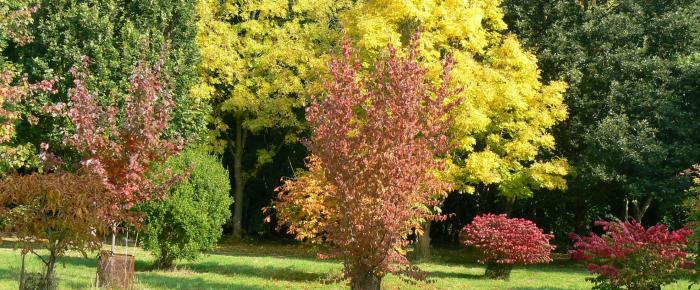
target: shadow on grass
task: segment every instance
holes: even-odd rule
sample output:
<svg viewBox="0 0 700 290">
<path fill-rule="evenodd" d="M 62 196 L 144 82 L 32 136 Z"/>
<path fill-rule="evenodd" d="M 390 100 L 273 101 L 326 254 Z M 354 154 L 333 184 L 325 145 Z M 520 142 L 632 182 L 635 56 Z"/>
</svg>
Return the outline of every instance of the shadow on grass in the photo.
<svg viewBox="0 0 700 290">
<path fill-rule="evenodd" d="M 318 281 L 329 276 L 329 274 L 323 273 L 317 273 L 300 271 L 289 267 L 261 266 L 258 267 L 250 265 L 223 265 L 212 262 L 205 262 L 187 265 L 189 270 L 200 273 L 214 273 L 222 275 L 240 275 L 270 280 L 281 280 L 293 282 L 299 282 Z"/>
<path fill-rule="evenodd" d="M 565 288 L 553 286 L 549 286 L 533 287 L 526 286 L 522 287 L 523 286 L 518 286 L 517 288 L 513 288 L 513 289 L 524 290 L 568 290 L 572 288 Z"/>
<path fill-rule="evenodd" d="M 447 278 L 460 279 L 481 280 L 485 280 L 487 279 L 484 275 L 480 274 L 467 273 L 459 272 L 455 272 L 433 271 L 429 271 L 431 272 L 426 272 L 428 273 L 428 277 L 432 279 L 439 278 Z"/>
<path fill-rule="evenodd" d="M 1 268 L 0 271 L 0 280 L 6 280 L 13 281 L 17 281 L 19 277 L 19 270 L 18 268 L 16 272 L 11 269 L 7 268 Z"/>
<path fill-rule="evenodd" d="M 239 275 L 272 280 L 279 280 L 297 282 L 318 281 L 331 275 L 326 273 L 317 273 L 301 271 L 297 270 L 292 267 L 261 266 L 234 264 L 226 264 L 202 261 L 200 262 L 186 263 L 185 269 L 202 274 L 207 273 L 213 273 L 223 275 Z M 96 271 L 97 267 L 97 258 L 89 255 L 87 258 L 79 256 L 67 256 L 59 258 L 58 264 L 64 264 L 74 266 L 90 268 Z M 135 267 L 137 272 L 147 276 L 151 275 L 158 275 L 152 264 L 146 261 L 137 259 Z M 241 255 L 228 253 L 232 260 L 234 256 L 269 257 L 262 255 Z M 320 262 L 311 258 L 294 257 L 293 259 Z M 9 275 L 0 270 L 0 278 Z M 163 280 L 174 279 L 166 276 L 161 276 Z M 278 258 L 291 259 L 288 257 L 280 257 Z M 232 289 L 240 289 L 238 288 L 229 288 Z M 218 253 L 216 255 L 224 255 Z"/>
<path fill-rule="evenodd" d="M 317 263 L 323 263 L 334 264 L 340 261 L 331 259 L 324 260 L 320 259 L 314 254 L 298 254 L 300 255 L 272 252 L 268 253 L 248 252 L 243 252 L 245 251 L 238 252 L 228 249 L 218 249 L 205 253 L 208 255 L 226 256 L 237 257 L 251 257 L 268 258 L 289 259 L 293 259 L 307 261 Z"/>
<path fill-rule="evenodd" d="M 67 265 L 87 267 L 97 269 L 97 260 L 98 262 L 97 256 L 89 255 L 88 254 L 87 258 L 80 256 L 66 256 L 58 258 L 58 264 L 61 265 L 64 263 Z M 152 265 L 146 261 L 139 260 L 137 256 L 135 263 L 135 271 L 144 271 L 152 269 Z"/>
<path fill-rule="evenodd" d="M 214 282 L 201 277 L 171 277 L 153 272 L 141 272 L 138 276 L 138 283 L 145 288 L 185 289 L 252 289 L 250 290 L 267 289 L 260 286 L 248 285 L 237 283 L 224 283 Z"/>
</svg>

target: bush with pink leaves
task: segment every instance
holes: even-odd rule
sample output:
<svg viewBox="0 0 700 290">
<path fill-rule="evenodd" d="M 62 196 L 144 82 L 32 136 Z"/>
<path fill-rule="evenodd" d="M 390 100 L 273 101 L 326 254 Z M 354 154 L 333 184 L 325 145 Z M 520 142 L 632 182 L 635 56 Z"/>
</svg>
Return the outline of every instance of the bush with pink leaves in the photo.
<svg viewBox="0 0 700 290">
<path fill-rule="evenodd" d="M 552 261 L 550 254 L 555 247 L 548 242 L 554 235 L 546 234 L 531 221 L 519 218 L 509 218 L 505 215 L 486 214 L 475 218 L 472 223 L 464 227 L 460 238 L 465 246 L 473 246 L 482 253 L 479 262 L 487 265 L 485 276 L 490 278 L 501 279 L 508 279 L 513 265 L 526 264 L 547 263 Z"/>
<path fill-rule="evenodd" d="M 606 233 L 601 236 L 592 233 L 588 236 L 582 237 L 572 233 L 575 248 L 571 252 L 573 259 L 586 261 L 588 270 L 598 276 L 588 279 L 595 284 L 594 289 L 659 289 L 663 285 L 672 283 L 690 271 L 693 265 L 693 261 L 687 250 L 688 236 L 692 234 L 691 229 L 685 228 L 670 232 L 665 225 L 657 225 L 646 229 L 637 222 L 613 222 L 599 221 L 594 224 L 602 227 Z"/>
</svg>

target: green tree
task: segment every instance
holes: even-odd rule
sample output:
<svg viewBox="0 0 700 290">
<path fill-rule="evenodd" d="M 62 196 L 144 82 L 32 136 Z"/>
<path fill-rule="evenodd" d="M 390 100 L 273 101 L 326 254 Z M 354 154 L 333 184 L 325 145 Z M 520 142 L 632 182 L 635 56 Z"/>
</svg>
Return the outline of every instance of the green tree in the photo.
<svg viewBox="0 0 700 290">
<path fill-rule="evenodd" d="M 313 1 L 263 0 L 231 2 L 204 0 L 196 7 L 199 18 L 197 40 L 203 59 L 198 69 L 201 80 L 193 92 L 202 98 L 212 98 L 214 105 L 212 139 L 214 150 L 220 153 L 228 151 L 233 161 L 235 208 L 233 222 L 233 234 L 240 237 L 243 233 L 243 219 L 246 201 L 244 194 L 246 181 L 265 165 L 271 162 L 274 155 L 283 144 L 269 144 L 262 147 L 250 148 L 249 135 L 263 135 L 275 128 L 284 132 L 284 143 L 295 143 L 300 132 L 307 128 L 303 120 L 303 110 L 312 92 L 318 92 L 321 86 L 317 80 L 323 69 L 325 62 L 321 55 L 330 50 L 339 36 L 339 32 L 332 29 L 337 11 L 351 1 Z M 246 152 L 255 152 L 253 165 L 244 167 L 243 160 Z"/>
<path fill-rule="evenodd" d="M 557 128 L 556 138 L 559 142 L 558 151 L 568 158 L 577 170 L 570 183 L 573 197 L 581 211 L 577 219 L 584 215 L 592 195 L 614 195 L 621 218 L 627 218 L 630 212 L 634 218 L 640 221 L 654 204 L 664 207 L 677 202 L 687 184 L 677 174 L 699 161 L 697 123 L 689 121 L 698 118 L 698 83 L 697 79 L 700 27 L 700 1 L 687 0 L 671 1 L 581 1 L 569 0 L 547 1 L 524 1 L 506 0 L 505 5 L 508 25 L 537 54 L 545 81 L 564 80 L 571 86 L 565 96 L 572 117 Z"/>
<path fill-rule="evenodd" d="M 200 148 L 187 150 L 166 162 L 164 169 L 170 170 L 175 174 L 182 174 L 186 178 L 171 188 L 168 196 L 162 200 L 153 201 L 144 205 L 141 210 L 145 215 L 143 242 L 144 248 L 152 252 L 157 257 L 156 265 L 161 268 L 172 268 L 175 261 L 181 259 L 194 260 L 203 252 L 212 249 L 222 234 L 222 225 L 227 221 L 231 214 L 229 210 L 232 201 L 229 195 L 230 187 L 229 174 L 227 170 L 222 167 L 220 160 Z"/>
<path fill-rule="evenodd" d="M 92 60 L 91 75 L 88 86 L 91 91 L 99 91 L 102 104 L 121 103 L 130 86 L 129 78 L 140 60 L 153 63 L 165 54 L 164 73 L 173 85 L 173 97 L 177 105 L 173 111 L 172 130 L 190 138 L 206 129 L 206 117 L 210 111 L 206 100 L 193 98 L 189 91 L 197 79 L 195 68 L 199 60 L 195 39 L 196 33 L 195 0 L 155 1 L 99 0 L 79 1 L 75 0 L 43 0 L 29 29 L 35 40 L 23 47 L 12 47 L 7 49 L 5 55 L 11 60 L 16 62 L 28 74 L 30 81 L 55 78 L 57 93 L 31 98 L 21 104 L 17 109 L 24 117 L 17 127 L 17 139 L 22 142 L 32 142 L 35 146 L 47 139 L 55 152 L 65 157 L 72 155 L 70 149 L 61 149 L 63 132 L 71 129 L 64 114 L 46 113 L 47 106 L 67 101 L 67 92 L 72 86 L 71 68 L 80 65 L 82 56 L 88 56 Z"/>
</svg>

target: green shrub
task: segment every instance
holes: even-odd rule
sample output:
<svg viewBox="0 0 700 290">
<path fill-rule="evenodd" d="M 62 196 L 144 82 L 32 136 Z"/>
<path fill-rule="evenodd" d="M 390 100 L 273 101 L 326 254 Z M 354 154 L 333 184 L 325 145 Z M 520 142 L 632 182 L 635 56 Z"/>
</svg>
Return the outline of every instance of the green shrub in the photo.
<svg viewBox="0 0 700 290">
<path fill-rule="evenodd" d="M 148 203 L 140 208 L 145 216 L 145 220 L 143 232 L 143 246 L 157 257 L 156 267 L 163 268 L 173 268 L 175 260 L 194 260 L 203 252 L 211 249 L 222 235 L 222 226 L 230 216 L 229 206 L 233 202 L 229 195 L 230 187 L 228 171 L 222 167 L 220 160 L 200 149 L 185 151 L 178 156 L 172 158 L 166 162 L 165 168 L 176 174 L 189 174 L 170 190 L 170 194 L 165 199 Z"/>
</svg>

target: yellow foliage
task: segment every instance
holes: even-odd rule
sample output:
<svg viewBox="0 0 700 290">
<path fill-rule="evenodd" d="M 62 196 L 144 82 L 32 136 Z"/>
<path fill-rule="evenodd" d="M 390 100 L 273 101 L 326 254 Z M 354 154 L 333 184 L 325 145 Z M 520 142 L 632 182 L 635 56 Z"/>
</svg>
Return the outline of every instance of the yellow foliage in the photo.
<svg viewBox="0 0 700 290">
<path fill-rule="evenodd" d="M 457 188 L 471 193 L 475 184 L 498 184 L 502 194 L 513 198 L 531 196 L 530 188 L 564 189 L 566 185 L 564 177 L 569 169 L 565 159 L 546 160 L 540 156 L 541 152 L 556 147 L 550 128 L 567 118 L 567 109 L 563 102 L 566 84 L 560 81 L 542 85 L 535 56 L 524 49 L 515 36 L 501 33 L 506 28 L 499 0 L 364 0 L 341 15 L 343 27 L 358 49 L 366 64 L 381 56 L 388 44 L 406 48 L 412 35 L 419 30 L 421 34 L 419 46 L 422 60 L 436 83 L 446 54 L 452 54 L 456 63 L 452 74 L 453 82 L 464 90 L 454 99 L 461 103 L 454 111 L 453 137 L 460 149 L 454 154 L 459 157 L 448 167 Z"/>
<path fill-rule="evenodd" d="M 227 143 L 214 140 L 226 140 L 230 128 L 224 121 L 229 116 L 241 119 L 241 129 L 254 133 L 269 127 L 302 128 L 303 124 L 297 117 L 296 110 L 305 106 L 311 93 L 319 92 L 321 85 L 318 79 L 325 66 L 325 59 L 321 56 L 334 45 L 340 33 L 331 29 L 331 22 L 338 9 L 347 6 L 350 1 L 316 0 L 302 0 L 290 2 L 286 0 L 267 0 L 233 1 L 203 0 L 197 5 L 198 23 L 197 43 L 203 59 L 197 70 L 202 82 L 192 88 L 192 96 L 212 99 L 215 106 L 213 141 L 215 150 L 222 151 Z M 294 136 L 286 139 L 294 142 Z"/>
</svg>

